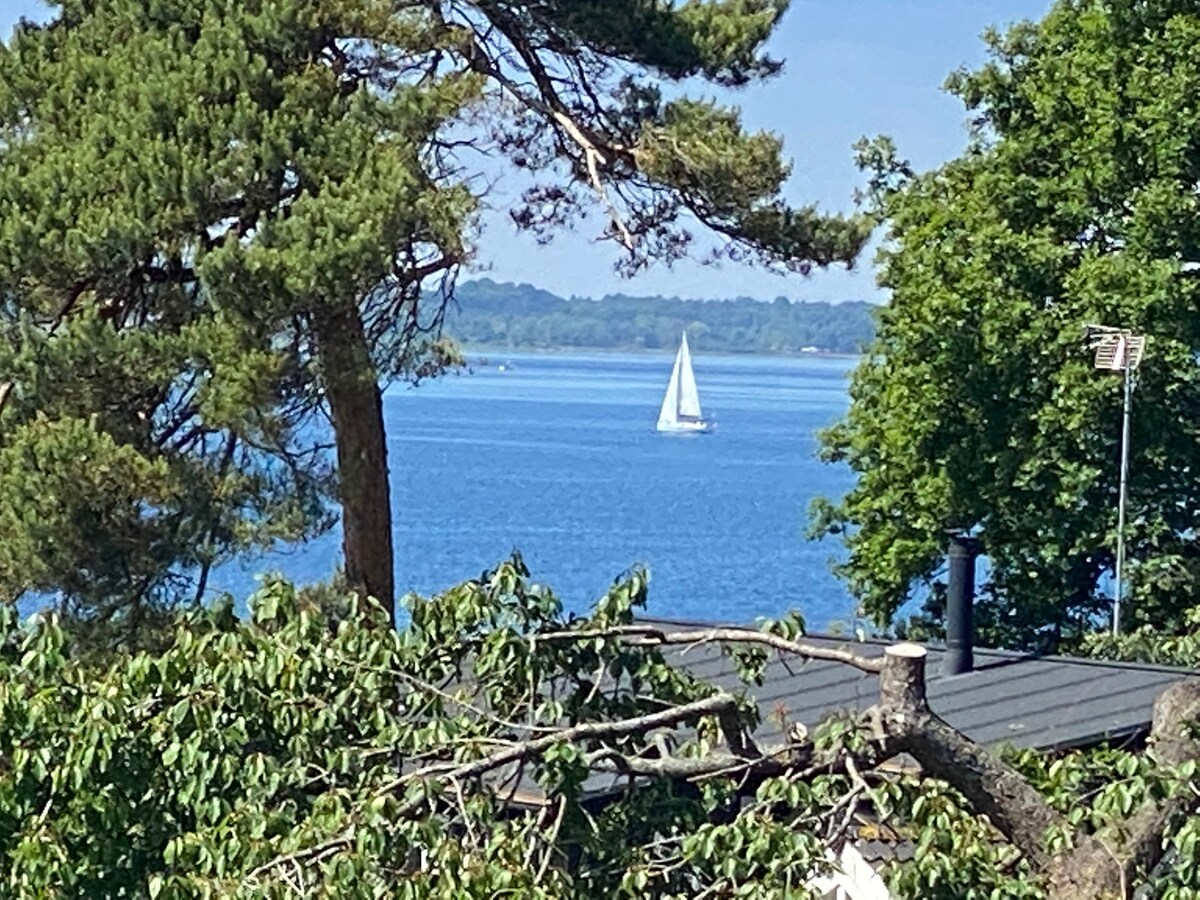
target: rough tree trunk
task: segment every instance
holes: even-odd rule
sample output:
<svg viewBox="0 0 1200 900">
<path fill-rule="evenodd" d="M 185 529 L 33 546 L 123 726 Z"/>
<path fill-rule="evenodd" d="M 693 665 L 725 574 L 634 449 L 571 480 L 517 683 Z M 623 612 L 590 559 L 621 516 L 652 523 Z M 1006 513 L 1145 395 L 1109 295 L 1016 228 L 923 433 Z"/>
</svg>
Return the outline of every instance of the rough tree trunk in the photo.
<svg viewBox="0 0 1200 900">
<path fill-rule="evenodd" d="M 926 704 L 924 674 L 925 650 L 917 645 L 901 644 L 888 648 L 880 678 L 880 701 L 875 719 L 888 753 L 905 752 L 913 756 L 926 772 L 953 785 L 1043 872 L 1050 895 L 1055 900 L 1107 900 L 1127 896 L 1139 877 L 1152 868 L 1161 855 L 1163 834 L 1182 809 L 1183 797 L 1145 805 L 1117 827 L 1095 835 L 1079 835 L 1074 850 L 1051 857 L 1042 846 L 1047 829 L 1064 821 L 1019 773 L 935 715 Z M 1186 733 L 1186 724 L 1200 713 L 1200 684 L 1182 681 L 1168 689 L 1155 704 L 1149 752 L 1161 765 L 1172 766 L 1200 756 L 1200 748 Z"/>
<path fill-rule="evenodd" d="M 1154 867 L 1162 855 L 1164 834 L 1192 798 L 1176 796 L 1159 803 L 1146 803 L 1123 822 L 1081 842 L 1075 852 L 1060 859 L 1050 873 L 1051 895 L 1054 899 L 1127 897 Z M 1187 732 L 1188 725 L 1200 714 L 1200 685 L 1194 682 L 1180 682 L 1167 689 L 1155 702 L 1148 753 L 1162 766 L 1176 766 L 1200 755 L 1200 748 Z"/>
<path fill-rule="evenodd" d="M 888 648 L 885 654 L 885 665 L 880 677 L 880 708 L 889 751 L 906 752 L 916 759 L 924 771 L 953 785 L 967 798 L 977 812 L 985 815 L 1019 850 L 1042 866 L 1049 861 L 1041 845 L 1047 829 L 1061 823 L 1061 818 L 1017 771 L 955 729 L 931 711 L 926 702 L 924 677 L 925 649 L 915 644 L 900 644 Z"/>
<path fill-rule="evenodd" d="M 313 321 L 324 379 L 324 385 L 336 435 L 339 494 L 342 507 L 343 545 L 346 578 L 352 588 L 380 600 L 394 621 L 394 587 L 393 550 L 386 436 L 383 419 L 382 396 L 357 307 L 351 304 L 339 307 L 325 307 L 315 312 Z"/>
</svg>

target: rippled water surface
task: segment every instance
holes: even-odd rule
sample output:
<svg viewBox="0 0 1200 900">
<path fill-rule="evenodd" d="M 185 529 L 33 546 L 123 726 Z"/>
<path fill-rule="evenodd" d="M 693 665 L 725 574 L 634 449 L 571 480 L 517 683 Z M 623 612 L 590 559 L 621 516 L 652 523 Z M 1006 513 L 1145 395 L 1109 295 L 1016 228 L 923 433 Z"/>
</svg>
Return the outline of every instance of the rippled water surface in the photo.
<svg viewBox="0 0 1200 900">
<path fill-rule="evenodd" d="M 848 471 L 815 460 L 815 431 L 834 422 L 847 406 L 847 378 L 852 359 L 696 356 L 694 362 L 702 403 L 720 424 L 714 434 L 678 437 L 657 434 L 653 427 L 672 362 L 670 355 L 490 355 L 491 364 L 415 388 L 395 387 L 385 397 L 394 505 L 398 587 L 427 594 L 477 574 L 518 548 L 538 579 L 552 585 L 572 609 L 581 609 L 629 565 L 639 561 L 651 569 L 650 613 L 667 617 L 746 621 L 800 607 L 814 628 L 849 618 L 853 605 L 828 568 L 835 544 L 804 539 L 807 506 L 815 494 L 838 495 L 852 484 Z M 298 581 L 323 580 L 337 562 L 339 534 L 329 534 L 310 545 L 221 573 L 216 584 L 244 595 L 251 571 L 275 569 Z"/>
</svg>

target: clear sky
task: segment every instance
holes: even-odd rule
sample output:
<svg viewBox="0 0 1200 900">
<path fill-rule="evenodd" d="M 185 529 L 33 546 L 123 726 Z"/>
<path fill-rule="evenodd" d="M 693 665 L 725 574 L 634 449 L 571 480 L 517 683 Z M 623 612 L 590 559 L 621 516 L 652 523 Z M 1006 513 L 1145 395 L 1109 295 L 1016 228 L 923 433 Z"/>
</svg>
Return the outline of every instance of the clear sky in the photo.
<svg viewBox="0 0 1200 900">
<path fill-rule="evenodd" d="M 853 165 L 851 146 L 862 135 L 888 134 L 896 140 L 900 154 L 925 169 L 960 153 L 966 138 L 962 106 L 940 89 L 947 75 L 958 67 L 979 65 L 985 57 L 979 36 L 988 25 L 1003 26 L 1022 19 L 1042 17 L 1051 0 L 795 0 L 770 49 L 788 62 L 784 73 L 772 81 L 735 94 L 747 125 L 780 133 L 795 164 L 787 199 L 796 204 L 815 202 L 826 210 L 850 211 L 854 189 L 863 181 Z M 805 277 L 772 275 L 734 264 L 716 268 L 691 263 L 652 270 L 630 281 L 614 274 L 612 267 L 616 250 L 611 244 L 595 243 L 590 232 L 564 235 L 545 248 L 515 231 L 502 211 L 488 215 L 480 245 L 479 272 L 497 280 L 527 282 L 563 295 L 596 296 L 611 292 L 706 298 L 741 296 L 831 300 L 884 298 L 874 285 L 870 249 L 855 271 L 831 270 Z M 6 39 L 19 16 L 45 17 L 48 9 L 40 0 L 0 0 L 0 34 Z M 583 224 L 597 227 L 598 215 Z"/>
</svg>

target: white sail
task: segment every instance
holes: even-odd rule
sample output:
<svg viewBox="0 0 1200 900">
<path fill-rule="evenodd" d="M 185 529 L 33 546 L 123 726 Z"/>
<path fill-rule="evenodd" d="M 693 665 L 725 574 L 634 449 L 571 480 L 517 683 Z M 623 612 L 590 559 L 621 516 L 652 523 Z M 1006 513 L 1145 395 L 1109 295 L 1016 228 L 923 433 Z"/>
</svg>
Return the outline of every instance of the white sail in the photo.
<svg viewBox="0 0 1200 900">
<path fill-rule="evenodd" d="M 676 356 L 668 385 L 660 410 L 658 425 L 659 430 L 669 429 L 678 423 L 678 402 L 683 351 L 682 345 Z"/>
<path fill-rule="evenodd" d="M 698 420 L 702 418 L 699 396 L 690 357 L 690 352 L 684 331 L 678 355 L 680 376 L 679 381 L 677 415 L 678 419 L 693 419 Z"/>
<path fill-rule="evenodd" d="M 684 332 L 660 411 L 657 427 L 659 431 L 675 431 L 692 432 L 709 430 L 709 424 L 703 420 L 699 397 L 686 337 Z"/>
</svg>

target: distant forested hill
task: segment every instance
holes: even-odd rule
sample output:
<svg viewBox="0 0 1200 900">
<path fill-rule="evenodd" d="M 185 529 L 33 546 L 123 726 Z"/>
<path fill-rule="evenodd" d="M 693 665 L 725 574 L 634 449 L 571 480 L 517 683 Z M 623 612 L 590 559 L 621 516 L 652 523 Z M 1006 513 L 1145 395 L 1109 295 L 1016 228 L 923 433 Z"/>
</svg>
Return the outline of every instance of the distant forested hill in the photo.
<svg viewBox="0 0 1200 900">
<path fill-rule="evenodd" d="M 639 349 L 674 348 L 686 326 L 693 349 L 704 351 L 789 353 L 816 350 L 839 353 L 856 353 L 873 335 L 873 305 L 866 302 L 791 302 L 781 297 L 770 303 L 747 298 L 716 301 L 683 300 L 675 298 L 610 295 L 597 300 L 582 298 L 565 299 L 534 287 L 482 279 L 459 284 L 457 291 L 458 305 L 447 313 L 446 333 L 464 344 L 527 349 L 546 348 Z"/>
</svg>

